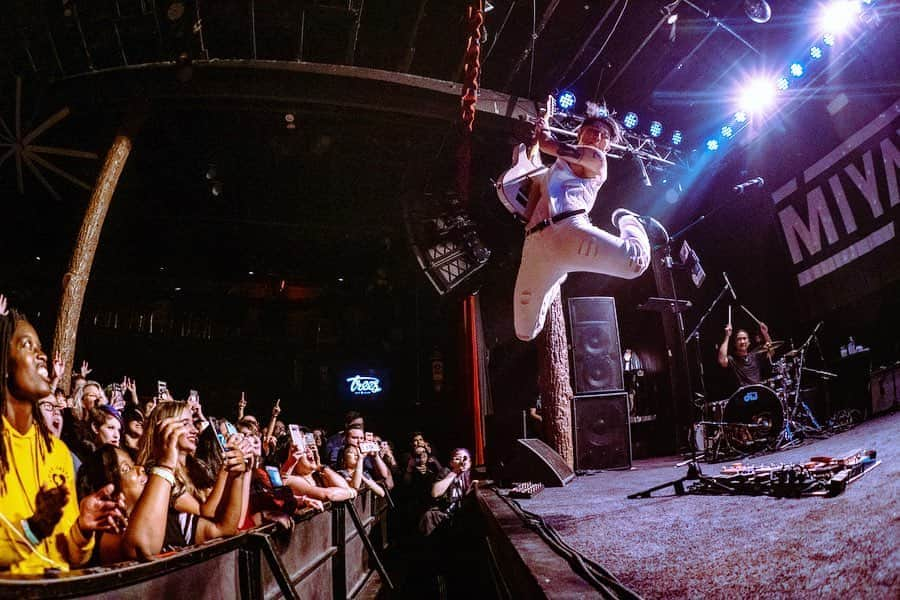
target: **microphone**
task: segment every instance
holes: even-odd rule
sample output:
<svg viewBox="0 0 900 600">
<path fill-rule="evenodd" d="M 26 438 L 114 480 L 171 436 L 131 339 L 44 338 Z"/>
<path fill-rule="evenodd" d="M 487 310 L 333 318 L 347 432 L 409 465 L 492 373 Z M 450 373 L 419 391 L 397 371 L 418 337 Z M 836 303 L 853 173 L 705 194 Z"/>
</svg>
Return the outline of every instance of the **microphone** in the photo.
<svg viewBox="0 0 900 600">
<path fill-rule="evenodd" d="M 747 187 L 760 187 L 764 185 L 764 179 L 761 177 L 756 177 L 733 187 L 733 192 L 739 194 L 743 194 Z"/>
<path fill-rule="evenodd" d="M 736 302 L 737 298 L 735 291 L 730 282 L 728 278 L 727 273 L 723 272 L 723 277 L 726 283 L 726 285 L 732 296 Z"/>
</svg>

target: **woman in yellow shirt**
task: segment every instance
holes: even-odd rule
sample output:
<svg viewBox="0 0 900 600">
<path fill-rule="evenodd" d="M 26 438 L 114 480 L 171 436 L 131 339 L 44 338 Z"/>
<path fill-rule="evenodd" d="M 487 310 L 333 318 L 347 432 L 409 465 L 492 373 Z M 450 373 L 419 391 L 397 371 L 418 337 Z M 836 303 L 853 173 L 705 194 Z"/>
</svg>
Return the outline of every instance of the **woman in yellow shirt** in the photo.
<svg viewBox="0 0 900 600">
<path fill-rule="evenodd" d="M 6 299 L 0 294 L 0 432 L 3 441 L 0 445 L 0 569 L 16 573 L 41 573 L 46 568 L 63 570 L 86 563 L 92 550 L 94 529 L 111 530 L 121 527 L 123 517 L 118 503 L 111 498 L 112 486 L 83 499 L 80 506 L 76 498 L 74 473 L 69 451 L 61 440 L 53 439 L 43 419 L 35 418 L 37 402 L 52 393 L 46 355 L 42 350 L 36 331 L 20 313 L 6 310 Z"/>
</svg>

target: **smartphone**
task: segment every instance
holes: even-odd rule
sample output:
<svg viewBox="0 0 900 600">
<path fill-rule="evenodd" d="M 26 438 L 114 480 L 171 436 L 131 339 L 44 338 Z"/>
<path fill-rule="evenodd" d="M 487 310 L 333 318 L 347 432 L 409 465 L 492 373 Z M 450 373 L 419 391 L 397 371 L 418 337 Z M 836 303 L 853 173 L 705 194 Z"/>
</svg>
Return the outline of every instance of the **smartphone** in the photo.
<svg viewBox="0 0 900 600">
<path fill-rule="evenodd" d="M 226 451 L 226 440 L 225 436 L 221 433 L 219 429 L 219 425 L 216 418 L 212 417 L 208 417 L 207 419 L 214 432 L 215 432 L 216 438 L 222 451 Z"/>
<path fill-rule="evenodd" d="M 190 390 L 189 395 L 189 402 L 196 404 L 199 403 L 199 394 L 197 390 Z"/>
<path fill-rule="evenodd" d="M 238 432 L 236 428 L 231 422 L 226 420 L 227 421 L 224 421 L 227 433 L 227 437 L 229 437 L 233 435 L 238 433 Z"/>
<path fill-rule="evenodd" d="M 289 430 L 292 441 L 292 443 L 296 446 L 302 451 L 304 451 L 306 447 L 305 439 L 299 428 L 298 424 L 289 424 Z"/>
<path fill-rule="evenodd" d="M 114 383 L 112 386 L 112 405 L 118 409 L 121 409 L 124 405 L 124 397 L 122 388 L 120 383 Z"/>
<path fill-rule="evenodd" d="M 266 466 L 265 469 L 267 473 L 272 486 L 276 488 L 285 486 L 282 479 L 278 468 L 274 466 Z"/>
<path fill-rule="evenodd" d="M 370 442 L 374 441 L 374 434 L 371 432 L 367 431 L 364 433 L 364 437 L 365 441 Z"/>
<path fill-rule="evenodd" d="M 312 433 L 305 433 L 304 436 L 304 440 L 307 447 L 314 447 L 316 446 L 315 435 Z"/>
<path fill-rule="evenodd" d="M 158 393 L 157 395 L 160 400 L 163 400 L 167 398 L 167 383 L 164 381 L 158 381 Z"/>
<path fill-rule="evenodd" d="M 379 448 L 378 444 L 372 441 L 364 441 L 360 443 L 360 451 L 365 454 L 372 452 L 377 452 Z"/>
</svg>

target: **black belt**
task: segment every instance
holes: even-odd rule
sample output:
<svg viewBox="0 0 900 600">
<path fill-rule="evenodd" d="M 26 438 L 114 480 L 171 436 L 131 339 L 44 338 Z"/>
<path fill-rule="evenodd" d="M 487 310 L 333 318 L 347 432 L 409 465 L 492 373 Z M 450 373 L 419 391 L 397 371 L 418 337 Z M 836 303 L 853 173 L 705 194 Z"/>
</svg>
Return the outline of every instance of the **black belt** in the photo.
<svg viewBox="0 0 900 600">
<path fill-rule="evenodd" d="M 536 233 L 550 226 L 563 220 L 587 212 L 583 209 L 574 210 L 566 211 L 556 215 L 551 218 L 542 220 L 533 227 L 526 231 L 526 236 Z"/>
</svg>

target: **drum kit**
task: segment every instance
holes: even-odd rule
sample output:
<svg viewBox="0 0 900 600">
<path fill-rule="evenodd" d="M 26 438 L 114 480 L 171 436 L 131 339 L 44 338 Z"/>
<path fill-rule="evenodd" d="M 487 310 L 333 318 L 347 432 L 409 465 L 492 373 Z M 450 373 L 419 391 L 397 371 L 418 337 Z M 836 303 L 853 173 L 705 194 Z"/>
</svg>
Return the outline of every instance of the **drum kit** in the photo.
<svg viewBox="0 0 900 600">
<path fill-rule="evenodd" d="M 708 462 L 771 449 L 782 449 L 799 443 L 802 439 L 824 433 L 823 429 L 807 404 L 801 397 L 801 380 L 804 373 L 823 379 L 837 377 L 833 373 L 805 367 L 806 351 L 815 334 L 815 329 L 804 345 L 786 352 L 772 362 L 772 376 L 759 383 L 741 387 L 725 400 L 709 403 L 704 408 L 704 420 L 694 423 L 692 439 L 697 451 L 702 453 Z M 756 348 L 752 353 L 770 355 L 784 349 L 785 342 L 774 341 Z"/>
</svg>

